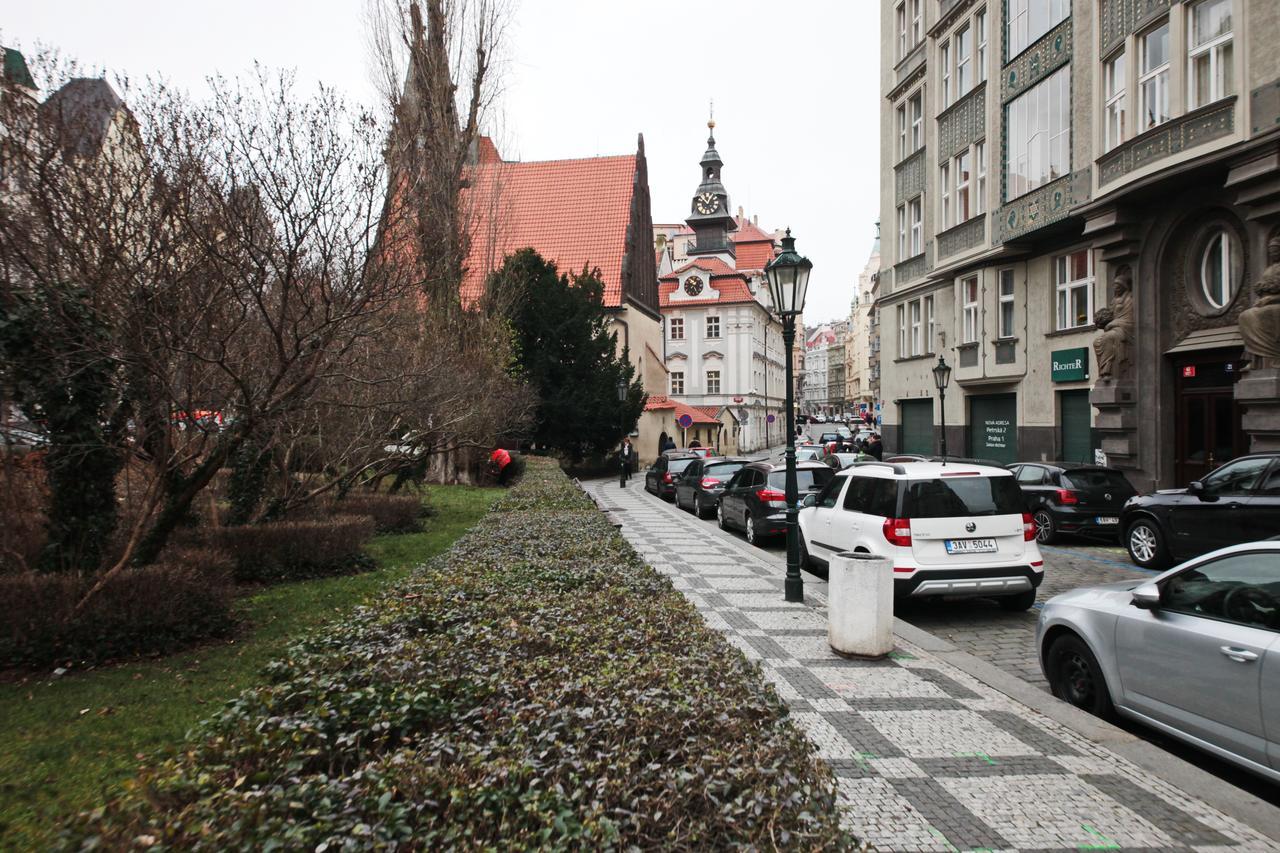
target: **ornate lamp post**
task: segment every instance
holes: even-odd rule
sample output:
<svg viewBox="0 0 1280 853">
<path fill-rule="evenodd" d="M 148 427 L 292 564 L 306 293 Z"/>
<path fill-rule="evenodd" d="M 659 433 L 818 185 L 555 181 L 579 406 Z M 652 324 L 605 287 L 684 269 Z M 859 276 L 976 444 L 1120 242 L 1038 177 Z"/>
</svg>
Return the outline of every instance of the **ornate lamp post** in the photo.
<svg viewBox="0 0 1280 853">
<path fill-rule="evenodd" d="M 951 368 L 940 354 L 937 365 L 932 370 L 936 387 L 939 393 L 941 421 L 941 455 L 945 458 L 947 454 L 947 449 L 945 413 L 945 392 L 948 385 L 951 372 Z"/>
<path fill-rule="evenodd" d="M 782 241 L 782 252 L 766 266 L 770 294 L 774 309 L 782 322 L 785 357 L 786 477 L 787 567 L 785 586 L 785 600 L 789 602 L 803 602 L 803 580 L 800 573 L 798 515 L 798 495 L 795 452 L 795 417 L 794 412 L 792 350 L 794 343 L 796 318 L 803 310 L 812 263 L 795 251 L 795 241 L 789 229 Z"/>
</svg>

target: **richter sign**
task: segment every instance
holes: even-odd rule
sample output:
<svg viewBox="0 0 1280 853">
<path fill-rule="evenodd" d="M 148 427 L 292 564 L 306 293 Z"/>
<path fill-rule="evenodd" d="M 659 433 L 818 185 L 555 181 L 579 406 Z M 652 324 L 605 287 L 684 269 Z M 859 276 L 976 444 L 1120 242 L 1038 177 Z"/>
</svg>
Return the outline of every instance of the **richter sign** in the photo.
<svg viewBox="0 0 1280 853">
<path fill-rule="evenodd" d="M 1051 356 L 1052 363 L 1051 376 L 1052 382 L 1060 382 L 1084 380 L 1089 379 L 1089 360 L 1088 349 L 1084 347 L 1052 351 Z"/>
</svg>

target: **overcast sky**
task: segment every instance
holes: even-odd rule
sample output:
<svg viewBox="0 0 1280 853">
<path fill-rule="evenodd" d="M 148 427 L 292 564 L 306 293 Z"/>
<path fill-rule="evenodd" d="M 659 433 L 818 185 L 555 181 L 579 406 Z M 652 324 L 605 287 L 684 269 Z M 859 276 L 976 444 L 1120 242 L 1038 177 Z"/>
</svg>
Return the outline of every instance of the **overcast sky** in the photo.
<svg viewBox="0 0 1280 853">
<path fill-rule="evenodd" d="M 878 212 L 878 3 L 874 0 L 801 0 L 789 3 L 749 1 L 656 4 L 631 0 L 522 0 L 511 24 L 500 132 L 506 159 L 538 160 L 632 153 L 638 133 L 644 133 L 655 222 L 682 221 L 699 180 L 698 162 L 705 147 L 708 104 L 714 98 L 717 146 L 725 162 L 723 177 L 734 211 L 740 205 L 768 229 L 791 226 L 799 250 L 815 264 L 805 317 L 808 323 L 847 316 L 854 287 L 871 249 Z M 45 0 L 11 5 L 0 22 L 0 41 L 26 48 L 40 41 L 84 62 L 137 77 L 158 73 L 197 92 L 208 74 L 242 74 L 255 62 L 296 70 L 303 81 L 326 81 L 360 100 L 375 100 L 363 29 L 364 0 L 220 0 L 216 3 L 185 0 Z"/>
</svg>

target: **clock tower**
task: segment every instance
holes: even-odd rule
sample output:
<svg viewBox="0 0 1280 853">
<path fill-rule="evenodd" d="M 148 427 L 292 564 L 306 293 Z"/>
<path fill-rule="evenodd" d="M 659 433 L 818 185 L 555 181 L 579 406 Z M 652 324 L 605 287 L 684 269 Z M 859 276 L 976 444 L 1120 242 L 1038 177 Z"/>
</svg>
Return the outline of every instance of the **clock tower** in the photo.
<svg viewBox="0 0 1280 853">
<path fill-rule="evenodd" d="M 689 257 L 720 255 L 730 266 L 734 265 L 735 247 L 728 234 L 737 229 L 737 223 L 729 211 L 729 200 L 727 192 L 721 182 L 721 169 L 723 164 L 715 147 L 714 130 L 715 123 L 713 119 L 708 121 L 709 135 L 707 148 L 700 161 L 702 179 L 692 199 L 691 214 L 685 221 L 696 234 L 696 241 L 688 250 Z"/>
</svg>

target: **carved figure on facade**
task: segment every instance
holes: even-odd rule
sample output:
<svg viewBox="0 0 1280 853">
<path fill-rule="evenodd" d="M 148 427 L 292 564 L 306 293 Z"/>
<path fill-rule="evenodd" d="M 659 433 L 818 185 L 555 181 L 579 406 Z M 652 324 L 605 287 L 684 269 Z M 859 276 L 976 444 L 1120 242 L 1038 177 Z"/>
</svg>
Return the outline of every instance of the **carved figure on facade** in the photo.
<svg viewBox="0 0 1280 853">
<path fill-rule="evenodd" d="M 1240 314 L 1238 324 L 1249 360 L 1247 369 L 1252 370 L 1270 367 L 1280 367 L 1280 230 L 1268 241 L 1267 254 L 1267 266 L 1254 287 L 1255 299 L 1251 307 Z"/>
<path fill-rule="evenodd" d="M 1095 314 L 1095 325 L 1101 333 L 1092 341 L 1097 360 L 1099 379 L 1110 382 L 1126 369 L 1130 362 L 1130 350 L 1134 326 L 1132 295 L 1132 275 L 1130 267 L 1126 265 L 1119 268 L 1114 279 L 1114 297 L 1110 306 L 1099 309 Z"/>
</svg>

